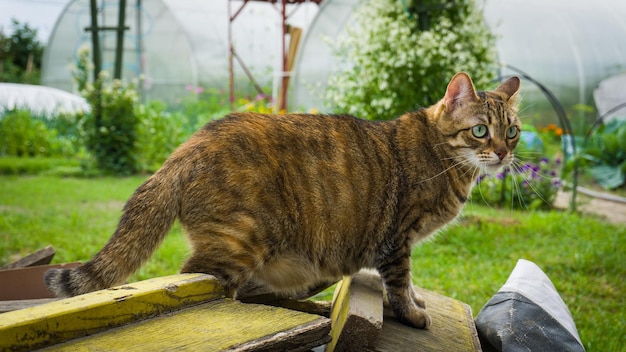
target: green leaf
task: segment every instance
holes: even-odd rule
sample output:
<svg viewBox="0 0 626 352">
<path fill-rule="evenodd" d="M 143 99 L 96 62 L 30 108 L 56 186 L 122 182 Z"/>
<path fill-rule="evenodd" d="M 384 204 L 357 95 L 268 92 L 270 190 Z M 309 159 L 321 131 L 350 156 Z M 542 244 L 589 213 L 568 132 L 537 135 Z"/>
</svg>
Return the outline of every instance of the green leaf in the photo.
<svg viewBox="0 0 626 352">
<path fill-rule="evenodd" d="M 624 122 L 617 132 L 617 136 L 619 144 L 620 150 L 626 153 L 626 122 Z"/>
<path fill-rule="evenodd" d="M 606 189 L 613 189 L 618 187 L 624 184 L 626 180 L 625 177 L 626 174 L 623 172 L 621 167 L 617 167 L 606 165 L 600 165 L 589 168 L 589 171 L 599 184 Z"/>
<path fill-rule="evenodd" d="M 608 154 L 612 156 L 616 155 L 618 152 L 620 148 L 618 138 L 616 134 L 603 134 L 602 137 L 602 141 L 604 145 L 604 151 Z"/>
</svg>

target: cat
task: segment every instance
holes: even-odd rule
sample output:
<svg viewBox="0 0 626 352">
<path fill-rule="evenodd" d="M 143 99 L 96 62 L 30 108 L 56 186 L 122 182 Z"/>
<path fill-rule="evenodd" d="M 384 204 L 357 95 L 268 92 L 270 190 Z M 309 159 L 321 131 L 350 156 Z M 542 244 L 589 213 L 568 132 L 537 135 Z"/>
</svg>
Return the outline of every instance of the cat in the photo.
<svg viewBox="0 0 626 352">
<path fill-rule="evenodd" d="M 59 297 L 73 296 L 121 284 L 146 261 L 160 244 L 175 220 L 179 219 L 192 245 L 192 253 L 180 271 L 212 274 L 220 281 L 229 297 L 237 297 L 238 290 L 249 285 L 260 285 L 277 294 L 288 296 L 297 295 L 365 268 L 375 268 L 381 275 L 389 303 L 397 319 L 410 326 L 427 329 L 431 323 L 424 301 L 412 288 L 410 253 L 414 244 L 426 238 L 457 217 L 481 172 L 492 172 L 511 163 L 521 129 L 516 103 L 520 79 L 512 76 L 492 91 L 476 91 L 469 76 L 461 71 L 452 78 L 442 99 L 432 106 L 407 113 L 393 120 L 372 122 L 345 115 L 337 115 L 232 113 L 220 120 L 210 122 L 174 151 L 161 168 L 136 190 L 126 204 L 118 226 L 108 243 L 91 260 L 73 269 L 51 269 L 45 275 L 46 284 Z"/>
</svg>

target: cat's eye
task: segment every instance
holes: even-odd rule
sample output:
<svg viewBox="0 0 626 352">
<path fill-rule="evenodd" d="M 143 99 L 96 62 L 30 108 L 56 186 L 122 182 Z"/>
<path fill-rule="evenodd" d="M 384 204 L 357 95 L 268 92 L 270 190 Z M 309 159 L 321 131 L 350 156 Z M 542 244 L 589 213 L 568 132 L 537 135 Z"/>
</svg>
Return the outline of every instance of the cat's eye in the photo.
<svg viewBox="0 0 626 352">
<path fill-rule="evenodd" d="M 512 126 L 507 129 L 506 134 L 507 138 L 511 139 L 516 137 L 518 133 L 518 129 L 516 126 Z"/>
<path fill-rule="evenodd" d="M 477 125 L 472 128 L 472 133 L 475 137 L 480 138 L 486 137 L 488 133 L 488 129 L 486 125 L 482 124 L 478 125 Z"/>
</svg>

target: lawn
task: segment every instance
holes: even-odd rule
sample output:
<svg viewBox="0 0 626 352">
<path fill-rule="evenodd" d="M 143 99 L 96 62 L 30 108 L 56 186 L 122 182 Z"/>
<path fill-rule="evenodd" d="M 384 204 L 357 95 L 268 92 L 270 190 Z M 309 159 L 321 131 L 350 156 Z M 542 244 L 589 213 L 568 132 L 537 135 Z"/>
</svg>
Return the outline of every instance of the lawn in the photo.
<svg viewBox="0 0 626 352">
<path fill-rule="evenodd" d="M 616 351 L 623 350 L 626 327 L 626 264 L 626 227 L 608 224 L 599 218 L 573 215 L 563 212 L 521 212 L 495 209 L 469 204 L 463 218 L 428 242 L 416 248 L 413 254 L 414 279 L 417 284 L 468 303 L 476 314 L 505 281 L 519 258 L 530 260 L 539 265 L 551 279 L 571 311 L 582 339 L 588 351 Z M 86 261 L 101 248 L 113 232 L 125 201 L 146 177 L 142 176 L 123 178 L 66 178 L 55 176 L 0 176 L 0 265 L 50 244 L 58 251 L 54 262 Z M 170 235 L 148 263 L 131 280 L 138 280 L 177 272 L 189 249 L 179 227 L 175 226 Z"/>
</svg>

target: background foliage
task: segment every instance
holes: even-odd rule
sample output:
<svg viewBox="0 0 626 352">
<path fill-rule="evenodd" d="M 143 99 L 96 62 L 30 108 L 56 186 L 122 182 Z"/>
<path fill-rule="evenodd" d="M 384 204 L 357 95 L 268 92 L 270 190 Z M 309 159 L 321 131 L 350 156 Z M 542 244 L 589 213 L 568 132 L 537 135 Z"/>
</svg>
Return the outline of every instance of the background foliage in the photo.
<svg viewBox="0 0 626 352">
<path fill-rule="evenodd" d="M 5 35 L 0 29 L 0 82 L 9 82 L 39 84 L 41 77 L 40 72 L 44 46 L 37 38 L 37 30 L 31 27 L 27 23 L 22 24 L 13 18 L 11 25 L 11 36 Z"/>
<path fill-rule="evenodd" d="M 354 15 L 354 26 L 347 31 L 347 35 L 338 39 L 336 46 L 336 53 L 345 68 L 331 77 L 325 96 L 327 103 L 337 112 L 344 112 L 368 119 L 389 119 L 422 106 L 428 106 L 436 102 L 443 96 L 448 82 L 457 71 L 468 71 L 477 86 L 484 87 L 494 78 L 495 46 L 495 36 L 489 32 L 474 1 L 457 0 L 445 2 L 435 1 L 418 1 L 372 0 L 365 6 L 360 6 Z"/>
<path fill-rule="evenodd" d="M 620 120 L 616 119 L 608 123 L 601 125 L 587 140 L 580 143 L 582 148 L 579 158 L 584 169 L 590 173 L 600 185 L 607 189 L 614 189 L 626 186 L 626 120 Z"/>
</svg>

